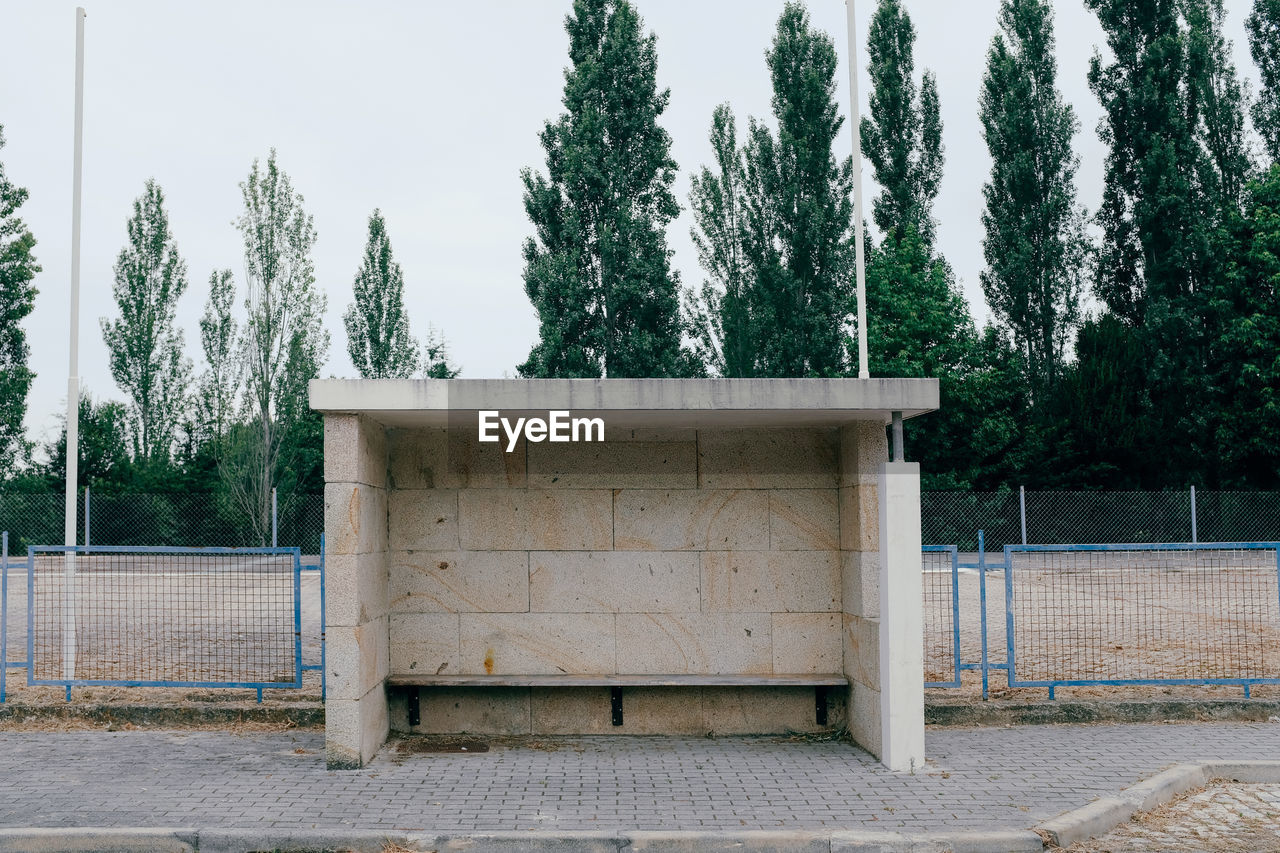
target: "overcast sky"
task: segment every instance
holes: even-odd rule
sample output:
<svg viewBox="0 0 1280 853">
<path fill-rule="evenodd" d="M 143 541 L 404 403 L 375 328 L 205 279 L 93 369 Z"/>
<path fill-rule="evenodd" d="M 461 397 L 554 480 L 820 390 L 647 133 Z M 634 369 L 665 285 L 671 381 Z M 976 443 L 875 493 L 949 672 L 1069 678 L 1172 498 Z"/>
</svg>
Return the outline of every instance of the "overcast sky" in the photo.
<svg viewBox="0 0 1280 853">
<path fill-rule="evenodd" d="M 537 321 L 522 288 L 521 243 L 532 232 L 521 203 L 520 168 L 544 166 L 537 135 L 544 121 L 558 115 L 568 42 L 562 25 L 570 0 L 475 0 L 471 2 L 234 2 L 199 4 L 136 0 L 87 0 L 80 377 L 95 397 L 123 398 L 110 376 L 98 318 L 114 314 L 110 285 L 132 203 L 150 176 L 161 184 L 191 284 L 177 311 L 197 373 L 202 369 L 197 325 L 213 269 L 232 268 L 243 300 L 242 244 L 232 222 L 241 210 L 239 183 L 272 146 L 315 219 L 317 284 L 327 295 L 331 350 L 321 375 L 353 376 L 342 322 L 373 208 L 381 208 L 406 281 L 406 305 L 419 338 L 431 322 L 445 333 L 465 377 L 512 375 L 536 339 Z M 29 399 L 28 426 L 36 437 L 49 437 L 66 402 L 74 61 L 74 6 L 47 0 L 4 0 L 5 49 L 0 52 L 0 120 L 9 142 L 0 154 L 10 179 L 32 193 L 21 214 L 37 239 L 39 297 L 27 324 L 36 379 Z M 633 0 L 658 40 L 659 82 L 672 91 L 664 119 L 680 169 L 676 195 L 686 207 L 689 174 L 712 158 L 707 136 L 713 107 L 729 101 L 744 127 L 747 115 L 769 116 L 770 86 L 764 59 L 783 0 Z M 938 74 L 947 162 L 937 207 L 939 248 L 954 265 L 979 324 L 990 316 L 981 294 L 981 189 L 990 165 L 975 111 L 986 50 L 996 29 L 997 0 L 905 0 L 919 34 L 915 58 Z M 1055 0 L 1061 87 L 1083 123 L 1077 142 L 1081 201 L 1092 210 L 1099 202 L 1105 152 L 1094 132 L 1101 112 L 1085 80 L 1089 57 L 1104 36 L 1081 0 Z M 846 16 L 842 0 L 809 0 L 812 21 L 834 37 L 841 59 L 839 100 L 848 115 Z M 686 210 L 668 232 L 675 265 L 686 285 L 702 282 Z M 1242 25 L 1250 0 L 1227 0 L 1228 28 L 1239 70 L 1255 80 Z M 858 0 L 862 101 L 866 110 L 865 36 L 873 0 Z M 837 151 L 847 157 L 852 145 L 847 123 Z M 876 189 L 868 174 L 867 205 Z"/>
</svg>

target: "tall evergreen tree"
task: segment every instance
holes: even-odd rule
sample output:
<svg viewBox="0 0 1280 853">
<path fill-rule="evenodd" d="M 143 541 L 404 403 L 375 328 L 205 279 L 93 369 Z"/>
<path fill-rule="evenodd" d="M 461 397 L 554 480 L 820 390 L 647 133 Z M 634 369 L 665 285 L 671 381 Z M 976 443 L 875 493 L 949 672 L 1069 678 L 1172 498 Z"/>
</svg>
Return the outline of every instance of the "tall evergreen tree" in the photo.
<svg viewBox="0 0 1280 853">
<path fill-rule="evenodd" d="M 315 286 L 314 265 L 311 254 L 316 238 L 312 217 L 305 212 L 303 197 L 294 190 L 288 175 L 279 168 L 274 148 L 263 170 L 255 159 L 247 180 L 240 185 L 245 207 L 236 224 L 244 240 L 247 293 L 245 301 L 247 320 L 241 331 L 240 347 L 245 373 L 247 406 L 251 420 L 225 470 L 233 495 L 261 541 L 266 540 L 270 530 L 271 489 L 296 454 L 296 441 L 282 454 L 290 428 L 305 425 L 314 434 L 314 418 L 307 405 L 307 382 L 316 377 L 328 351 L 329 337 L 321 322 L 327 299 Z"/>
<path fill-rule="evenodd" d="M 403 305 L 404 280 L 400 265 L 394 259 L 383 216 L 376 209 L 369 219 L 367 244 L 363 261 L 354 281 L 354 300 L 344 316 L 348 339 L 348 352 L 357 371 L 362 378 L 409 378 L 417 372 L 419 365 L 418 342 L 410 335 L 408 318 Z"/>
<path fill-rule="evenodd" d="M 935 227 L 931 209 L 938 193 L 943 169 L 942 128 L 936 78 L 926 69 L 918 90 L 915 81 L 914 45 L 917 32 L 900 0 L 879 0 L 868 30 L 869 71 L 871 80 L 870 114 L 861 121 L 861 145 L 882 189 L 873 203 L 873 220 L 886 239 L 900 240 L 907 229 L 914 228 L 928 249 L 932 250 Z"/>
<path fill-rule="evenodd" d="M 11 183 L 0 160 L 0 481 L 9 476 L 24 444 L 23 438 L 27 396 L 35 374 L 28 367 L 29 347 L 21 324 L 33 309 L 36 290 L 32 283 L 40 268 L 33 253 L 36 240 L 16 213 L 28 196 L 27 190 Z M 5 144 L 3 128 L 0 124 L 0 150 Z"/>
<path fill-rule="evenodd" d="M 1008 328 L 1026 364 L 1027 377 L 1037 403 L 1047 403 L 1060 374 L 1070 336 L 1079 318 L 1079 301 L 1085 257 L 1083 213 L 1076 204 L 1074 178 L 1079 159 L 1072 153 L 1072 139 L 1079 126 L 1073 111 L 1056 87 L 1056 65 L 1051 4 L 1046 0 L 1004 0 L 999 14 L 1000 30 L 989 48 L 979 107 L 984 136 L 993 162 L 991 175 L 983 190 L 986 207 L 982 218 L 986 233 L 983 246 L 987 268 L 980 276 L 986 299 L 999 321 Z"/>
<path fill-rule="evenodd" d="M 669 91 L 656 89 L 656 36 L 643 34 L 641 18 L 628 0 L 575 0 L 572 13 L 566 19 L 571 67 L 565 70 L 564 113 L 539 134 L 546 156 L 547 175 L 523 170 L 524 206 L 537 234 L 524 244 L 525 289 L 540 319 L 540 339 L 519 372 L 530 377 L 659 377 L 689 375 L 698 367 L 691 353 L 681 347 L 678 276 L 672 269 L 664 231 L 679 210 L 671 189 L 678 168 L 670 155 L 670 136 L 657 122 L 668 105 Z"/>
<path fill-rule="evenodd" d="M 711 277 L 692 312 L 693 326 L 710 367 L 729 376 L 835 376 L 848 370 L 847 327 L 851 299 L 852 161 L 836 162 L 833 145 L 843 123 L 835 98 L 836 53 L 831 36 L 814 28 L 802 3 L 789 2 L 784 8 L 766 58 L 773 86 L 772 106 L 778 132 L 753 119 L 742 152 L 737 149 L 734 119 L 727 106 L 716 109 L 711 132 L 719 173 L 705 169 L 694 180 L 691 193 L 700 259 Z"/>
<path fill-rule="evenodd" d="M 232 315 L 235 293 L 234 281 L 230 269 L 213 272 L 209 281 L 209 293 L 204 312 L 199 321 L 201 342 L 206 368 L 199 381 L 197 415 L 201 438 L 219 445 L 226 439 L 234 416 L 241 378 L 241 363 L 236 349 L 237 325 Z"/>
<path fill-rule="evenodd" d="M 1253 9 L 1246 21 L 1249 43 L 1252 56 L 1259 70 L 1261 86 L 1257 99 L 1252 107 L 1252 116 L 1255 127 L 1263 139 L 1267 155 L 1272 163 L 1280 161 L 1280 0 L 1254 0 Z"/>
<path fill-rule="evenodd" d="M 449 379 L 457 377 L 461 371 L 450 361 L 447 341 L 443 334 L 433 326 L 429 326 L 427 336 L 422 348 L 421 363 L 422 374 L 425 378 L 442 379 Z"/>
<path fill-rule="evenodd" d="M 709 276 L 697 293 L 686 291 L 684 309 L 686 322 L 692 333 L 694 351 L 712 373 L 727 377 L 750 377 L 756 374 L 756 343 L 748 309 L 748 289 L 752 280 L 744 252 L 745 220 L 745 168 L 737 140 L 736 121 L 729 104 L 721 104 L 714 110 L 710 137 L 718 171 L 714 173 L 705 166 L 691 178 L 690 202 L 695 224 L 691 233 L 703 268 Z"/>
<path fill-rule="evenodd" d="M 119 317 L 100 321 L 113 378 L 128 395 L 134 456 L 141 459 L 164 461 L 169 460 L 175 433 L 186 407 L 191 365 L 183 353 L 183 331 L 175 325 L 176 306 L 187 286 L 186 267 L 177 250 L 164 206 L 164 193 L 153 179 L 147 180 L 143 195 L 134 201 L 132 215 L 127 225 L 128 243 L 121 251 L 114 266 L 113 294 Z"/>
<path fill-rule="evenodd" d="M 777 124 L 776 138 L 764 123 L 752 122 L 744 154 L 747 187 L 745 253 L 753 273 L 748 293 L 759 374 L 767 376 L 836 376 L 847 371 L 847 323 L 852 295 L 852 158 L 837 163 L 833 145 L 843 123 L 835 98 L 836 53 L 831 36 L 813 27 L 802 3 L 788 2 L 780 16 L 774 40 L 766 56 L 773 87 L 772 107 Z"/>
<path fill-rule="evenodd" d="M 1178 484 L 1213 476 L 1210 368 L 1210 304 L 1230 265 L 1228 225 L 1237 216 L 1248 167 L 1243 138 L 1243 93 L 1222 34 L 1222 0 L 1086 0 L 1103 27 L 1113 57 L 1108 62 L 1095 53 L 1088 78 L 1105 111 L 1098 133 L 1109 147 L 1102 204 L 1096 217 L 1104 233 L 1094 282 L 1097 293 L 1138 342 L 1144 380 L 1141 399 L 1111 406 L 1115 411 L 1137 413 L 1157 424 L 1170 452 L 1151 473 L 1150 485 Z"/>
</svg>

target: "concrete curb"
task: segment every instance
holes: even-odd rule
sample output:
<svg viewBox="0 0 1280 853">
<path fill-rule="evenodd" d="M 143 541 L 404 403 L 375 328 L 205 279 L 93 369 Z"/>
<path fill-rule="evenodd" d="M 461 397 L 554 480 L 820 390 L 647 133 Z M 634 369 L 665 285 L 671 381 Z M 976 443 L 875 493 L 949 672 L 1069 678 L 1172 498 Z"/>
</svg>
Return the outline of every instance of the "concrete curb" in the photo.
<svg viewBox="0 0 1280 853">
<path fill-rule="evenodd" d="M 1179 764 L 1127 788 L 1114 796 L 1104 797 L 1078 809 L 1072 810 L 1040 824 L 1037 829 L 1045 834 L 1052 845 L 1063 847 L 1104 834 L 1129 819 L 1136 813 L 1150 810 L 1170 801 L 1182 793 L 1205 785 L 1215 778 L 1250 783 L 1280 782 L 1280 761 L 1262 760 L 1247 762 L 1214 762 Z"/>
<path fill-rule="evenodd" d="M 470 853 L 588 853 L 700 853 L 704 851 L 737 851 L 743 853 L 974 853 L 1039 853 L 1044 847 L 1040 836 L 1030 831 L 997 831 L 988 833 L 802 832 L 749 831 L 736 833 L 660 832 L 567 832 L 481 833 L 461 835 L 410 832 L 249 830 L 245 829 L 148 829 L 38 828 L 34 829 L 0 829 L 0 853 L 133 853 L 255 853 L 266 850 L 280 853 L 381 853 L 390 843 L 414 851 L 466 851 Z"/>
<path fill-rule="evenodd" d="M 1185 721 L 1224 721 L 1265 722 L 1274 717 L 1280 717 L 1280 701 L 1241 698 L 1214 700 L 1110 700 L 1080 701 L 1064 700 L 1018 703 L 996 701 L 983 703 L 930 702 L 926 704 L 926 723 L 935 726 L 997 726 L 1096 723 L 1119 723 Z"/>
<path fill-rule="evenodd" d="M 0 722 L 16 723 L 42 721 L 82 722 L 101 726 L 124 725 L 158 728 L 169 726 L 231 726 L 239 724 L 289 725 L 298 728 L 319 728 L 324 726 L 324 707 L 318 702 L 265 705 L 228 703 L 165 705 L 145 705 L 96 703 L 88 704 L 77 702 L 65 705 L 51 704 L 29 704 L 8 702 L 0 706 Z"/>
</svg>

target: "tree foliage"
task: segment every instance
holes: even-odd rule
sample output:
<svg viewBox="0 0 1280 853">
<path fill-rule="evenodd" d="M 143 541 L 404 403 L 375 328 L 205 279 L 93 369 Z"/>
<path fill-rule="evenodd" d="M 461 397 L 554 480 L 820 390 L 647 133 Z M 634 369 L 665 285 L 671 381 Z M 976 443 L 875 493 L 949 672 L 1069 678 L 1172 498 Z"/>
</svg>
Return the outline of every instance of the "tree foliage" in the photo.
<svg viewBox="0 0 1280 853">
<path fill-rule="evenodd" d="M 1272 163 L 1280 161 L 1280 0 L 1254 0 L 1253 8 L 1246 21 L 1246 25 L 1251 53 L 1259 72 L 1261 85 L 1257 98 L 1251 109 L 1254 127 L 1262 137 L 1267 155 Z"/>
<path fill-rule="evenodd" d="M 40 269 L 33 252 L 36 241 L 17 212 L 28 197 L 27 189 L 15 186 L 9 179 L 0 160 L 0 479 L 9 476 L 25 445 L 23 423 L 26 411 L 26 398 L 35 375 L 28 367 L 29 348 L 22 323 L 33 309 L 37 291 L 32 283 Z M 3 128 L 0 124 L 0 150 L 5 144 Z"/>
<path fill-rule="evenodd" d="M 375 209 L 368 222 L 368 237 L 363 261 L 354 281 L 354 300 L 344 316 L 348 339 L 348 352 L 357 371 L 362 378 L 410 378 L 419 370 L 420 358 L 417 341 L 410 335 L 408 317 L 403 304 L 404 280 L 400 265 L 394 260 L 390 241 L 381 212 Z"/>
<path fill-rule="evenodd" d="M 1079 159 L 1072 152 L 1072 139 L 1079 126 L 1073 111 L 1056 87 L 1056 64 L 1051 5 L 1047 0 L 1003 0 L 999 15 L 1001 31 L 992 40 L 978 105 L 983 134 L 994 165 L 983 192 L 985 202 L 983 254 L 987 265 L 980 278 L 988 304 L 999 321 L 1008 329 L 1026 365 L 1026 379 L 1039 403 L 1047 403 L 1062 371 L 1071 337 L 1080 315 L 1079 300 L 1084 284 L 1086 245 L 1082 210 L 1077 206 L 1074 178 Z"/>
<path fill-rule="evenodd" d="M 523 170 L 524 206 L 536 232 L 524 245 L 524 287 L 539 317 L 540 338 L 519 373 L 533 377 L 656 377 L 689 375 L 698 368 L 691 354 L 682 348 L 677 274 L 672 270 L 664 230 L 679 211 L 672 189 L 677 167 L 670 155 L 670 137 L 658 123 L 668 104 L 669 91 L 657 89 L 656 37 L 644 35 L 641 18 L 628 0 L 576 0 L 567 21 L 570 67 L 565 71 L 564 112 L 554 123 L 548 121 L 539 137 L 546 154 L 546 174 Z"/>
<path fill-rule="evenodd" d="M 187 287 L 186 268 L 171 232 L 162 189 L 153 179 L 147 181 L 142 195 L 133 202 L 133 213 L 127 224 L 128 242 L 118 255 L 114 268 L 113 293 L 118 313 L 117 319 L 102 318 L 100 322 L 108 352 L 111 372 L 116 384 L 128 395 L 134 455 L 147 460 L 167 460 L 171 453 L 176 428 L 186 410 L 191 367 L 184 353 L 183 331 L 175 325 L 176 305 Z"/>
<path fill-rule="evenodd" d="M 307 404 L 307 382 L 316 376 L 328 350 L 329 337 L 321 322 L 327 299 L 315 286 L 314 266 L 311 254 L 316 238 L 312 219 L 303 208 L 304 198 L 294 191 L 289 176 L 278 167 L 274 148 L 263 170 L 255 159 L 247 180 L 240 185 L 245 209 L 236 222 L 244 242 L 247 293 L 244 305 L 248 316 L 240 338 L 250 430 L 228 455 L 225 471 L 238 503 L 255 524 L 257 536 L 264 542 L 269 534 L 271 492 L 279 475 L 282 461 L 292 462 L 281 450 L 289 427 L 311 414 Z"/>
<path fill-rule="evenodd" d="M 230 269 L 212 272 L 209 281 L 209 295 L 199 323 L 201 344 L 206 368 L 199 380 L 196 417 L 201 439 L 219 445 L 225 440 L 235 415 L 242 375 L 240 358 L 236 348 L 238 327 L 232 314 L 235 296 L 235 287 L 232 273 Z"/>
</svg>

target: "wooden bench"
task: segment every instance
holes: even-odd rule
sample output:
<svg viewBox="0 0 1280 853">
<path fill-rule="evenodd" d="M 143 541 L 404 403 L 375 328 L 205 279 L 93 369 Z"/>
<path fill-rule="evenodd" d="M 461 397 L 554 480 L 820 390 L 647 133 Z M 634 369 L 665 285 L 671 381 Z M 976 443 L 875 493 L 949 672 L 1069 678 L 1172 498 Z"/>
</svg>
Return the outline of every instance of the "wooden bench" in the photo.
<svg viewBox="0 0 1280 853">
<path fill-rule="evenodd" d="M 841 674 L 757 675 L 708 675 L 686 674 L 656 675 L 459 675 L 392 674 L 387 679 L 387 686 L 408 689 L 408 713 L 410 726 L 420 724 L 419 692 L 421 688 L 440 687 L 608 687 L 611 691 L 612 722 L 614 726 L 623 726 L 623 689 L 629 687 L 647 688 L 695 686 L 704 687 L 812 687 L 815 691 L 815 724 L 825 726 L 828 722 L 827 692 L 830 687 L 848 687 L 849 679 Z"/>
</svg>

